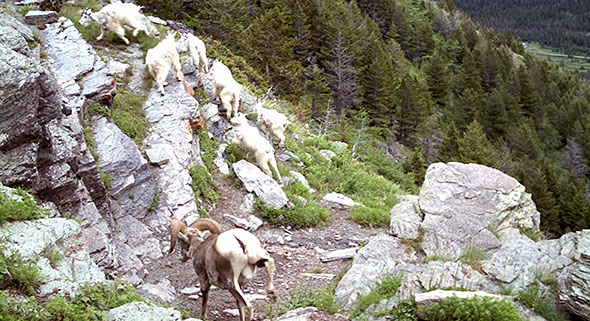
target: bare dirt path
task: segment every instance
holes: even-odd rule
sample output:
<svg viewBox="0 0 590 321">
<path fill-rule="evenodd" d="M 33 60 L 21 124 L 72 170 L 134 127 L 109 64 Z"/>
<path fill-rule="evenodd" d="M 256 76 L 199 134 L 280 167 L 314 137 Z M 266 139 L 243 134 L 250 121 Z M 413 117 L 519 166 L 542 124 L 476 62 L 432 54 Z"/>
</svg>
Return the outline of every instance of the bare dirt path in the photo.
<svg viewBox="0 0 590 321">
<path fill-rule="evenodd" d="M 324 226 L 291 231 L 288 227 L 272 227 L 267 223 L 253 233 L 264 243 L 276 263 L 276 271 L 274 275 L 274 282 L 278 299 L 276 304 L 289 305 L 293 295 L 307 288 L 319 288 L 328 283 L 346 267 L 350 260 L 338 260 L 323 263 L 320 258 L 325 251 L 348 248 L 360 245 L 381 230 L 365 228 L 347 219 L 348 213 L 344 211 L 331 211 L 331 220 Z M 163 258 L 163 265 L 157 270 L 150 273 L 151 278 L 167 277 L 177 290 L 177 301 L 172 303 L 184 310 L 190 311 L 192 317 L 199 317 L 201 308 L 201 299 L 198 295 L 190 298 L 179 291 L 190 286 L 198 285 L 198 280 L 191 264 L 179 262 L 177 252 Z M 218 185 L 219 200 L 215 209 L 210 212 L 210 217 L 220 222 L 224 230 L 234 228 L 233 224 L 223 217 L 224 213 L 246 218 L 251 214 L 239 212 L 245 192 L 232 180 L 217 173 L 213 175 Z M 262 320 L 272 316 L 270 303 L 265 292 L 265 269 L 258 269 L 256 277 L 244 290 L 250 298 L 255 310 L 254 320 Z M 225 290 L 213 289 L 210 293 L 208 320 L 227 321 L 235 321 L 239 318 L 230 311 L 238 312 L 234 298 Z M 322 312 L 313 316 L 318 320 L 348 320 L 343 317 Z"/>
</svg>

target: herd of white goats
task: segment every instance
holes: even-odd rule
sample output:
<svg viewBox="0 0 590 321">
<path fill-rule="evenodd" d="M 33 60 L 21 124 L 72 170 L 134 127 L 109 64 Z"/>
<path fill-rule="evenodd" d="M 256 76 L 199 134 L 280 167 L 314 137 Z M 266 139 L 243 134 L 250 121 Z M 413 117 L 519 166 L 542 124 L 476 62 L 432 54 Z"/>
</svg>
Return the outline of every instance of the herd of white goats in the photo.
<svg viewBox="0 0 590 321">
<path fill-rule="evenodd" d="M 171 241 L 169 253 L 173 251 L 178 240 L 181 248 L 181 259 L 183 263 L 192 258 L 194 268 L 198 276 L 202 294 L 202 303 L 201 318 L 206 318 L 208 296 L 211 285 L 227 290 L 235 297 L 238 307 L 241 321 L 250 321 L 253 316 L 253 307 L 243 294 L 243 287 L 253 279 L 257 267 L 266 267 L 267 277 L 267 292 L 271 300 L 276 299 L 272 280 L 275 267 L 273 259 L 253 234 L 241 229 L 234 229 L 223 232 L 217 222 L 209 219 L 199 219 L 188 226 L 177 220 L 170 220 L 170 233 Z M 233 142 L 249 153 L 255 156 L 258 166 L 268 175 L 272 177 L 271 169 L 276 176 L 277 181 L 281 182 L 271 142 L 274 135 L 279 141 L 279 146 L 284 146 L 285 135 L 284 131 L 289 122 L 286 116 L 273 109 L 264 108 L 259 101 L 254 111 L 258 114 L 257 124 L 265 133 L 271 137 L 270 141 L 260 135 L 257 128 L 248 124 L 245 114 L 238 112 L 239 98 L 242 85 L 235 81 L 229 68 L 219 61 L 215 60 L 209 69 L 204 42 L 192 34 L 183 35 L 188 44 L 190 57 L 198 64 L 198 71 L 207 74 L 213 79 L 213 98 L 221 103 L 227 111 L 226 115 L 235 132 Z M 100 25 L 101 33 L 97 39 L 101 41 L 106 30 L 112 31 L 128 45 L 129 41 L 125 36 L 125 26 L 132 29 L 135 38 L 140 30 L 149 35 L 159 36 L 159 32 L 141 12 L 140 7 L 132 3 L 114 2 L 105 6 L 98 13 L 87 9 L 83 12 L 79 24 L 86 26 L 92 21 Z M 175 40 L 175 32 L 170 34 L 155 47 L 147 51 L 145 62 L 149 72 L 155 81 L 159 92 L 164 95 L 165 80 L 172 67 L 179 81 L 184 81 Z"/>
</svg>

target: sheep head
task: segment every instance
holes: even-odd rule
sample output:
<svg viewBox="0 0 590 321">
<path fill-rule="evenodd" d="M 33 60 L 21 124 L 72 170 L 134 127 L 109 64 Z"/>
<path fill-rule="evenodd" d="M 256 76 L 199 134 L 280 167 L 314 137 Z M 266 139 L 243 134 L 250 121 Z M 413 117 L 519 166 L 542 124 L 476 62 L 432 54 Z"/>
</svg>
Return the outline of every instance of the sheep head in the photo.
<svg viewBox="0 0 590 321">
<path fill-rule="evenodd" d="M 190 258 L 189 254 L 191 246 L 197 246 L 211 235 L 214 234 L 220 234 L 222 230 L 219 224 L 214 220 L 206 218 L 201 218 L 194 222 L 188 227 L 183 223 L 176 219 L 170 220 L 170 237 L 171 237 L 169 253 L 173 251 L 178 239 L 180 240 L 181 250 L 181 261 L 185 262 Z"/>
</svg>

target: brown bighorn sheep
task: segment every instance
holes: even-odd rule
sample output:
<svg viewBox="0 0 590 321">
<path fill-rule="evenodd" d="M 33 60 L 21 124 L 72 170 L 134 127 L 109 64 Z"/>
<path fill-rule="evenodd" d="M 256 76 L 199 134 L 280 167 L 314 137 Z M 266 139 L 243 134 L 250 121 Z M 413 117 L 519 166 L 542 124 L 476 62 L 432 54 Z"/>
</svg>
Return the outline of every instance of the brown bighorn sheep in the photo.
<svg viewBox="0 0 590 321">
<path fill-rule="evenodd" d="M 180 240 L 181 248 L 181 261 L 186 262 L 189 258 L 193 260 L 193 266 L 199 278 L 202 296 L 202 308 L 200 318 L 204 320 L 207 314 L 207 305 L 211 285 L 228 290 L 236 300 L 240 316 L 240 321 L 251 321 L 253 316 L 253 307 L 243 294 L 243 287 L 253 279 L 257 267 L 265 266 L 267 273 L 267 292 L 271 300 L 275 300 L 274 287 L 272 281 L 275 268 L 274 260 L 262 246 L 259 240 L 252 234 L 242 229 L 234 229 L 222 232 L 218 223 L 209 219 L 199 219 L 188 227 L 178 220 L 174 219 L 170 223 L 171 242 L 169 252 L 173 251 L 177 241 Z"/>
</svg>

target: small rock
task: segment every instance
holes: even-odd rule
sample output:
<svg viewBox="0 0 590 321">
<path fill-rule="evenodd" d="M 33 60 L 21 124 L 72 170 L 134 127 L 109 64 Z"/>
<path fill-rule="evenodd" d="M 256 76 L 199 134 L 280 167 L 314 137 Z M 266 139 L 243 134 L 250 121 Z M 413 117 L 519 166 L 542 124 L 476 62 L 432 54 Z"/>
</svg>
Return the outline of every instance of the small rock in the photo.
<svg viewBox="0 0 590 321">
<path fill-rule="evenodd" d="M 358 247 L 352 247 L 354 248 L 343 249 L 332 251 L 325 254 L 319 259 L 324 263 L 327 262 L 336 260 L 349 259 L 353 258 L 356 253 L 358 249 Z"/>
<path fill-rule="evenodd" d="M 41 11 L 33 10 L 28 12 L 25 16 L 25 23 L 31 25 L 45 24 L 57 22 L 59 18 L 56 11 Z"/>
<path fill-rule="evenodd" d="M 192 295 L 201 293 L 200 292 L 200 287 L 196 286 L 192 286 L 194 287 L 187 287 L 183 289 L 180 291 L 182 294 L 191 296 Z"/>
</svg>

